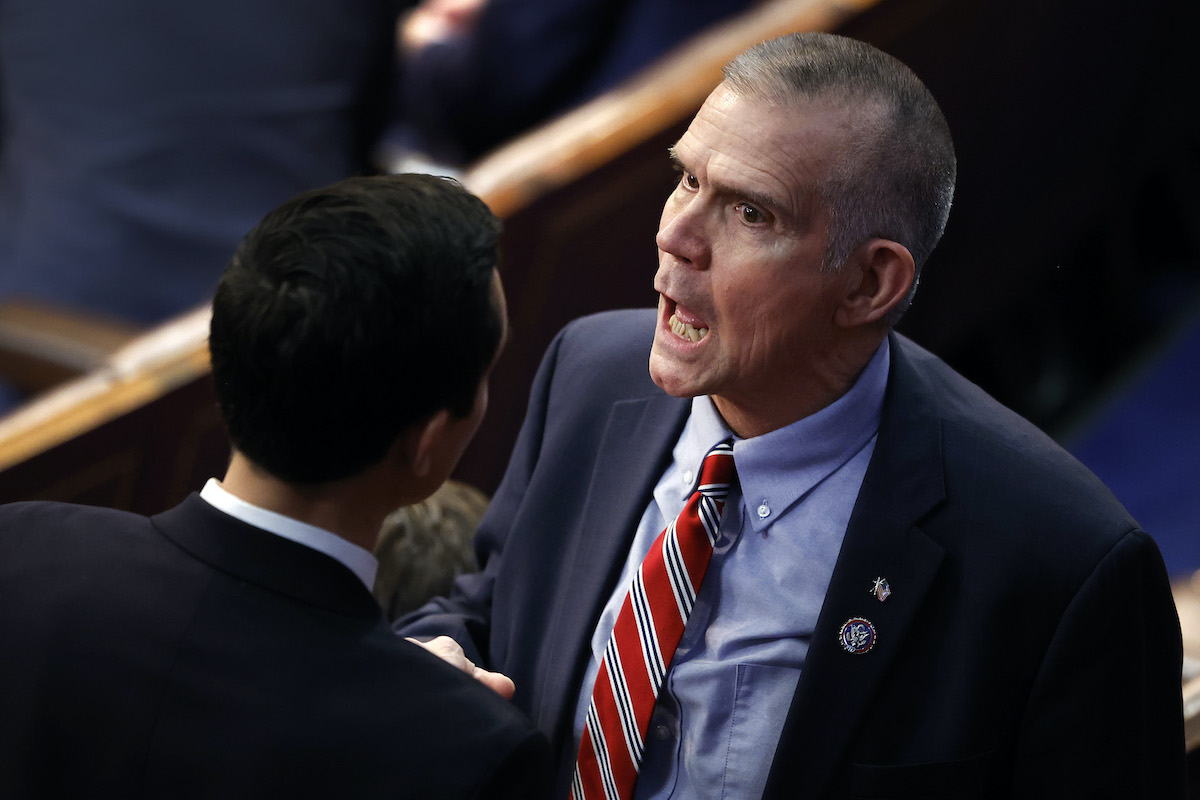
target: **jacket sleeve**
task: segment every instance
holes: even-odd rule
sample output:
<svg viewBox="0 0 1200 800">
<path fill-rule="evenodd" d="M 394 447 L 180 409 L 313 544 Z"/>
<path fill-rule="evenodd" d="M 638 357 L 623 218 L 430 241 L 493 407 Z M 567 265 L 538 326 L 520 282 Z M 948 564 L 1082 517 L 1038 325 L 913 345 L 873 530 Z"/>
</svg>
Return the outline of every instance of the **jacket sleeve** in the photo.
<svg viewBox="0 0 1200 800">
<path fill-rule="evenodd" d="M 1152 539 L 1140 531 L 1131 531 L 1118 541 L 1091 573 L 1066 609 L 1041 666 L 1023 720 L 1016 748 L 1012 797 L 1031 798 L 1087 797 L 1178 798 L 1184 797 L 1184 746 L 1181 689 L 1182 649 L 1180 627 L 1163 562 Z"/>
</svg>

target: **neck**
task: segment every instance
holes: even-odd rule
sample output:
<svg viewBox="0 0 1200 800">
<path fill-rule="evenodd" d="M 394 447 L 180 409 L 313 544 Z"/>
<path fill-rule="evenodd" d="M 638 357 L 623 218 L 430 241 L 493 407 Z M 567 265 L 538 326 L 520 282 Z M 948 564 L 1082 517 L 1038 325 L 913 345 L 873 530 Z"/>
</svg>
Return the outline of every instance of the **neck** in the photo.
<svg viewBox="0 0 1200 800">
<path fill-rule="evenodd" d="M 819 365 L 805 372 L 803 379 L 789 383 L 781 376 L 771 387 L 764 387 L 744 398 L 734 394 L 712 395 L 713 403 L 728 427 L 741 438 L 753 438 L 779 429 L 812 415 L 834 403 L 853 387 L 887 334 L 881 326 L 875 333 L 860 332 L 855 336 L 845 338 L 822 359 Z"/>
<path fill-rule="evenodd" d="M 370 471 L 350 478 L 310 485 L 293 484 L 276 478 L 235 451 L 222 485 L 224 489 L 245 502 L 329 531 L 369 551 L 374 549 L 384 517 L 401 504 L 399 491 L 380 491 L 379 482 Z"/>
</svg>

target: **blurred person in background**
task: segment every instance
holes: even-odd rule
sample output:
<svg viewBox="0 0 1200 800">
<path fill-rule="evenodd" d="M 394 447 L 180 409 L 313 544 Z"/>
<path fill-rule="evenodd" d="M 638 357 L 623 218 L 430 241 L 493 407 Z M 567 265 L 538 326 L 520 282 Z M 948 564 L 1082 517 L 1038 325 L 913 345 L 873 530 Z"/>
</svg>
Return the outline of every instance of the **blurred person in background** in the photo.
<svg viewBox="0 0 1200 800">
<path fill-rule="evenodd" d="M 123 0 L 98 3 L 63 0 L 5 0 L 0 5 L 0 301 L 24 298 L 150 325 L 206 301 L 237 241 L 270 209 L 295 194 L 369 169 L 369 156 L 388 111 L 398 0 L 219 0 L 186 4 Z"/>
<path fill-rule="evenodd" d="M 750 8 L 757 0 L 424 0 L 400 23 L 399 34 L 401 60 L 398 120 L 393 146 L 441 165 L 462 166 L 528 129 L 611 88 L 694 35 Z"/>
</svg>

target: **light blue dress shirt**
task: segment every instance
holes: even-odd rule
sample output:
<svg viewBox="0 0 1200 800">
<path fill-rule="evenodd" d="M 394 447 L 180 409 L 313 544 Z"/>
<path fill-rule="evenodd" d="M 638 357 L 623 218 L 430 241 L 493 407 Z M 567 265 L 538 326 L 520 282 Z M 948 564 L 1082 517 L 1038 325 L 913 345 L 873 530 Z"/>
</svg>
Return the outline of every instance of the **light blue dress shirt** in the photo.
<svg viewBox="0 0 1200 800">
<path fill-rule="evenodd" d="M 874 448 L 889 370 L 889 351 L 886 339 L 851 389 L 831 406 L 786 427 L 752 439 L 734 439 L 734 457 L 740 490 L 736 486 L 727 501 L 714 554 L 650 722 L 644 760 L 634 798 L 752 798 L 761 796 L 853 507 Z M 641 521 L 618 585 L 603 611 L 590 643 L 592 655 L 577 707 L 574 732 L 578 743 L 599 663 L 632 577 L 669 518 L 675 518 L 695 486 L 698 468 L 710 447 L 732 435 L 709 397 L 694 398 L 690 416 Z"/>
</svg>

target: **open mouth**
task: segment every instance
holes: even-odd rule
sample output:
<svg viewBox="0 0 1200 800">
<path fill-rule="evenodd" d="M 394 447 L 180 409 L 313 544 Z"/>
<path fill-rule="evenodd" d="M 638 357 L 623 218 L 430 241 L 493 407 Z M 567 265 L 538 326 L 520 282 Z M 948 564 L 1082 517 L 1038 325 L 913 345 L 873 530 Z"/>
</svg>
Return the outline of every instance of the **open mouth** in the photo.
<svg viewBox="0 0 1200 800">
<path fill-rule="evenodd" d="M 703 320 L 664 295 L 670 305 L 668 307 L 671 312 L 667 320 L 667 325 L 677 337 L 692 343 L 699 342 L 705 338 L 709 332 L 709 328 Z"/>
<path fill-rule="evenodd" d="M 672 314 L 668 320 L 668 323 L 672 331 L 678 336 L 691 342 L 698 342 L 704 338 L 708 333 L 708 328 L 704 327 L 696 327 L 680 320 L 677 315 Z"/>
</svg>

